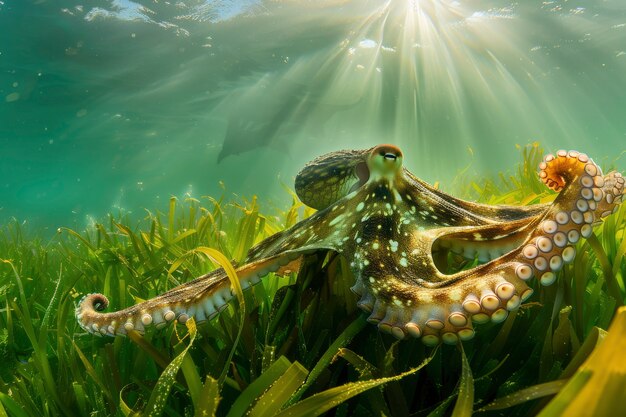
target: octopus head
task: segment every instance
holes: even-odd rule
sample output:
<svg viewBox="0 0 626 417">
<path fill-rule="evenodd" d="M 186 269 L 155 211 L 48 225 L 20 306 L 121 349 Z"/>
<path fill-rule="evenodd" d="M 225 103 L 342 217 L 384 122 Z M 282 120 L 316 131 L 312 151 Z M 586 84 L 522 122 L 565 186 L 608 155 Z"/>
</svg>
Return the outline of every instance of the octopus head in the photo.
<svg viewBox="0 0 626 417">
<path fill-rule="evenodd" d="M 367 159 L 367 166 L 370 178 L 382 178 L 393 179 L 401 172 L 403 156 L 402 151 L 394 145 L 385 144 L 374 147 L 371 151 Z"/>
</svg>

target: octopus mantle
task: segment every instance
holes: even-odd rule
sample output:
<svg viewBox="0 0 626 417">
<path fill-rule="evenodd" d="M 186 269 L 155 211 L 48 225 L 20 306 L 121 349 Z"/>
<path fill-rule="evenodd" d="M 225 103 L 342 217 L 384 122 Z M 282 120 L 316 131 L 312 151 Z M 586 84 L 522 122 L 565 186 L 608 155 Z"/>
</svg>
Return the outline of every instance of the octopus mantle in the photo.
<svg viewBox="0 0 626 417">
<path fill-rule="evenodd" d="M 402 167 L 403 152 L 393 145 L 380 145 L 367 150 L 335 152 L 319 157 L 306 165 L 296 178 L 295 189 L 302 201 L 319 211 L 289 229 L 271 236 L 251 249 L 237 272 L 243 289 L 258 283 L 267 274 L 296 268 L 304 254 L 322 250 L 335 251 L 347 259 L 355 278 L 352 290 L 361 297 L 358 306 L 369 314 L 368 320 L 381 330 L 398 338 L 421 337 L 425 344 L 454 343 L 474 336 L 473 323 L 501 322 L 534 292 L 526 283 L 534 277 L 543 285 L 553 284 L 562 265 L 573 262 L 577 240 L 591 236 L 593 226 L 618 209 L 624 195 L 624 177 L 615 171 L 605 175 L 587 155 L 573 151 L 547 155 L 540 165 L 539 176 L 546 185 L 559 193 L 551 204 L 528 206 L 499 206 L 483 205 L 457 199 L 430 186 Z M 223 269 L 218 269 L 152 299 L 120 311 L 101 313 L 109 303 L 103 294 L 89 294 L 80 301 L 75 314 L 81 327 L 91 333 L 114 336 L 176 321 L 183 323 L 191 317 L 200 322 L 215 317 L 232 297 L 229 280 Z M 476 267 L 447 274 L 444 260 L 449 252 L 480 263 Z"/>
</svg>

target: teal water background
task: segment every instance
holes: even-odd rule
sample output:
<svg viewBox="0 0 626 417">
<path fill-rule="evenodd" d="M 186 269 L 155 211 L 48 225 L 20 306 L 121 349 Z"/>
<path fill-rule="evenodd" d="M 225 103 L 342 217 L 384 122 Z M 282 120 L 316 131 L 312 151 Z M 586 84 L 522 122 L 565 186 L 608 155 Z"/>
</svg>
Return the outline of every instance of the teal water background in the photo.
<svg viewBox="0 0 626 417">
<path fill-rule="evenodd" d="M 165 209 L 170 196 L 221 194 L 220 180 L 228 192 L 248 197 L 254 194 L 280 207 L 290 200 L 280 183 L 290 186 L 301 165 L 321 153 L 344 148 L 364 148 L 380 143 L 395 143 L 404 149 L 407 167 L 429 182 L 440 181 L 444 189 L 465 166 L 479 176 L 509 169 L 521 159 L 515 146 L 537 141 L 547 150 L 578 149 L 605 163 L 613 161 L 624 171 L 626 143 L 626 1 L 380 1 L 258 1 L 0 0 L 0 225 L 14 217 L 51 232 L 60 226 L 81 227 L 112 212 L 131 212 L 140 219 L 145 209 Z"/>
</svg>

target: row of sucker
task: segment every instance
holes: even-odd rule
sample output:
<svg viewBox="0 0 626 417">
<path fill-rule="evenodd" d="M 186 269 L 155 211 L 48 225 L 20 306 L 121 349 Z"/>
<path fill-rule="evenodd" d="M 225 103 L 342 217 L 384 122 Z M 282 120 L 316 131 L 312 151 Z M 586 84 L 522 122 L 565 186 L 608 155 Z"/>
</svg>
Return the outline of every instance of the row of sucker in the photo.
<svg viewBox="0 0 626 417">
<path fill-rule="evenodd" d="M 547 155 L 540 165 L 540 177 L 547 186 L 561 192 L 531 237 L 523 246 L 515 272 L 518 278 L 526 280 L 536 277 L 543 286 L 552 285 L 556 279 L 556 273 L 562 269 L 563 265 L 573 262 L 576 252 L 575 245 L 582 238 L 589 238 L 593 232 L 593 225 L 598 223 L 600 219 L 618 210 L 624 191 L 624 179 L 620 173 L 612 172 L 604 177 L 601 170 L 587 155 L 574 151 L 567 152 L 562 150 L 555 155 Z"/>
<path fill-rule="evenodd" d="M 177 322 L 183 324 L 192 316 L 198 324 L 215 318 L 220 312 L 227 308 L 233 294 L 228 277 L 224 270 L 221 268 L 206 276 L 217 283 L 208 290 L 193 293 L 195 289 L 202 288 L 203 281 L 199 280 L 178 291 L 174 289 L 156 298 L 119 311 L 108 313 L 100 313 L 108 307 L 109 302 L 105 295 L 95 293 L 84 296 L 79 302 L 75 312 L 79 325 L 88 332 L 98 335 L 114 336 L 125 335 L 130 331 L 136 331 L 143 334 L 149 327 L 160 329 L 172 323 Z M 244 291 L 260 283 L 262 278 L 271 272 L 275 272 L 300 256 L 295 253 L 289 253 L 260 268 L 252 270 L 243 268 L 238 270 L 241 286 Z"/>
<path fill-rule="evenodd" d="M 499 323 L 506 319 L 510 311 L 516 310 L 520 304 L 531 296 L 533 291 L 523 280 L 513 279 L 509 282 L 502 274 L 496 273 L 483 277 L 477 276 L 480 284 L 453 289 L 449 288 L 432 290 L 421 289 L 439 295 L 446 293 L 448 299 L 442 303 L 421 303 L 410 307 L 385 304 L 366 291 L 364 286 L 358 282 L 351 289 L 362 297 L 357 304 L 362 310 L 369 313 L 368 321 L 378 326 L 378 330 L 392 335 L 398 339 L 409 337 L 420 338 L 425 345 L 432 346 L 442 343 L 455 344 L 459 341 L 471 340 L 475 334 L 473 324 L 483 324 L 488 322 Z"/>
</svg>

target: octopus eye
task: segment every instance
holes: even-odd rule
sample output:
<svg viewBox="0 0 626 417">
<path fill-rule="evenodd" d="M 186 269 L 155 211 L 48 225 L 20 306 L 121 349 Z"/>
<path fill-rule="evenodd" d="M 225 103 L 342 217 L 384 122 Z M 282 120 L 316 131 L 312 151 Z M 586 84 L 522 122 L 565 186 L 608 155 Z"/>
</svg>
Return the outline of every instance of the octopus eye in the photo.
<svg viewBox="0 0 626 417">
<path fill-rule="evenodd" d="M 402 164 L 402 159 L 403 155 L 401 150 L 396 146 L 387 144 L 379 145 L 372 149 L 367 162 L 368 169 L 376 171 L 380 173 L 393 173 L 398 171 Z"/>
</svg>

